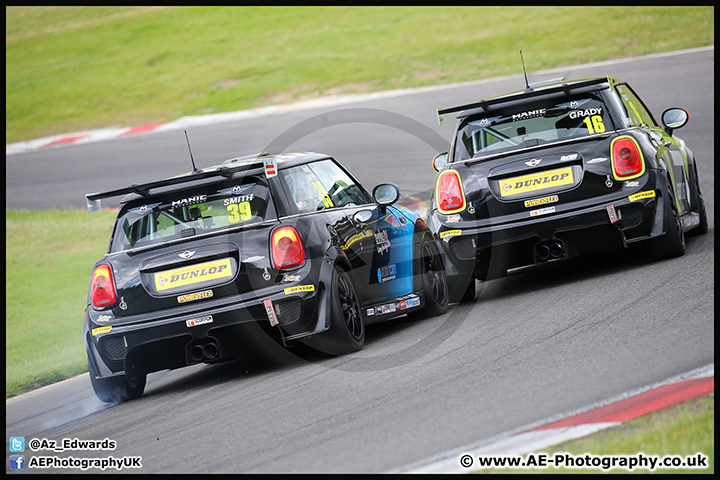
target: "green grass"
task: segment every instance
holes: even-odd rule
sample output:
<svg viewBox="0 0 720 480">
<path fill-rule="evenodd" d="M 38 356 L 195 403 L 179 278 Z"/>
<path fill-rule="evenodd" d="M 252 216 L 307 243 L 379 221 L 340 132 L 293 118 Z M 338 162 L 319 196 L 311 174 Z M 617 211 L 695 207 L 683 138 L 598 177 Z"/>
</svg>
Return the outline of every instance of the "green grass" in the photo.
<svg viewBox="0 0 720 480">
<path fill-rule="evenodd" d="M 714 393 L 701 398 L 625 422 L 619 426 L 598 432 L 587 437 L 564 443 L 541 451 L 551 456 L 556 454 L 569 453 L 577 457 L 590 453 L 595 456 L 612 455 L 637 455 L 642 452 L 645 456 L 653 455 L 661 458 L 668 455 L 686 457 L 701 453 L 708 457 L 708 469 L 673 469 L 661 468 L 651 471 L 655 473 L 671 473 L 676 474 L 691 473 L 714 474 Z M 549 467 L 528 469 L 489 469 L 473 473 L 506 473 L 513 474 L 532 473 L 536 474 L 579 473 L 650 473 L 649 469 L 634 468 L 631 472 L 625 469 L 617 468 L 604 471 L 600 469 L 560 468 Z"/>
<path fill-rule="evenodd" d="M 34 211 L 6 210 L 6 398 L 88 371 L 82 336 L 82 322 L 86 305 L 90 273 L 94 264 L 106 252 L 116 212 L 105 210 L 89 215 L 85 210 L 62 210 Z"/>
<path fill-rule="evenodd" d="M 521 72 L 519 50 L 523 50 L 527 71 L 711 45 L 714 41 L 714 7 L 588 7 L 6 7 L 6 143 L 94 128 L 170 121 L 182 116 L 231 111 L 336 93 L 349 93 L 467 81 Z"/>
</svg>

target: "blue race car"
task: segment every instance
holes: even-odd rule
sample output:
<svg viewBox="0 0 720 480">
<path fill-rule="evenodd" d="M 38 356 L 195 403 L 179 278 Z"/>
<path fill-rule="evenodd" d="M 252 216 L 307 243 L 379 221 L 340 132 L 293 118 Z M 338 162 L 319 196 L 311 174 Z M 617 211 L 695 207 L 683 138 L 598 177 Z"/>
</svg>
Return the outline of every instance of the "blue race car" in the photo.
<svg viewBox="0 0 720 480">
<path fill-rule="evenodd" d="M 220 164 L 164 180 L 86 195 L 89 212 L 99 209 L 101 199 L 124 195 L 106 255 L 95 264 L 91 277 L 83 330 L 91 381 L 98 398 L 108 403 L 141 397 L 148 373 L 237 357 L 271 337 L 284 345 L 297 340 L 328 354 L 338 355 L 363 349 L 366 325 L 406 314 L 432 315 L 446 312 L 449 298 L 443 264 L 431 232 L 417 215 L 395 204 L 401 195 L 396 184 L 378 184 L 371 194 L 331 156 L 317 153 L 270 154 L 264 153 L 232 159 Z"/>
</svg>

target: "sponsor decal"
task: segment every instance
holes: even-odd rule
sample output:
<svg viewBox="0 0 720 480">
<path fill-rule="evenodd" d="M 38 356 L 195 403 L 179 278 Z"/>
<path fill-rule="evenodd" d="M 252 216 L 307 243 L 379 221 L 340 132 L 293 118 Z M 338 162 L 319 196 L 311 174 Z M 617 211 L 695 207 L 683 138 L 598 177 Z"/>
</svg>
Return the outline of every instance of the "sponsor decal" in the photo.
<svg viewBox="0 0 720 480">
<path fill-rule="evenodd" d="M 420 299 L 416 297 L 417 298 L 412 298 L 408 300 L 407 301 L 408 307 L 412 307 L 419 306 L 420 304 Z"/>
<path fill-rule="evenodd" d="M 374 234 L 376 244 L 377 252 L 382 255 L 390 249 L 391 244 L 389 240 L 388 235 L 386 230 L 381 230 Z"/>
<path fill-rule="evenodd" d="M 273 327 L 279 325 L 279 320 L 278 320 L 273 307 L 271 299 L 266 299 L 263 303 L 270 323 Z"/>
<path fill-rule="evenodd" d="M 684 227 L 694 226 L 695 225 L 699 225 L 700 221 L 698 217 L 691 217 L 689 218 L 684 218 L 682 222 Z"/>
<path fill-rule="evenodd" d="M 547 109 L 535 109 L 537 110 L 527 111 L 512 115 L 512 121 L 515 121 L 527 119 L 545 115 Z"/>
<path fill-rule="evenodd" d="M 559 107 L 564 108 L 576 109 L 580 106 L 590 101 L 590 99 L 584 99 L 582 100 L 574 100 L 570 102 L 558 104 L 555 106 Z"/>
<path fill-rule="evenodd" d="M 542 160 L 543 159 L 532 159 L 523 163 L 531 167 L 534 167 L 540 164 Z"/>
<path fill-rule="evenodd" d="M 190 285 L 210 280 L 216 280 L 230 278 L 233 276 L 230 259 L 218 260 L 175 269 L 155 274 L 155 286 L 157 291 L 162 291 L 178 287 Z"/>
<path fill-rule="evenodd" d="M 548 171 L 501 180 L 499 182 L 502 197 L 520 194 L 543 189 L 568 185 L 572 185 L 574 182 L 572 171 L 572 167 L 567 167 L 559 169 Z"/>
<path fill-rule="evenodd" d="M 109 315 L 100 315 L 96 320 L 96 322 L 105 322 L 109 321 L 112 317 Z"/>
<path fill-rule="evenodd" d="M 352 245 L 358 241 L 367 238 L 371 237 L 374 233 L 370 230 L 366 230 L 365 232 L 358 233 L 349 238 L 341 247 L 342 250 L 346 250 Z"/>
<path fill-rule="evenodd" d="M 138 214 L 143 215 L 149 212 L 153 211 L 153 209 L 161 204 L 162 203 L 153 203 L 155 204 L 143 205 L 140 207 L 133 208 L 128 210 L 128 212 L 134 213 Z"/>
<path fill-rule="evenodd" d="M 204 195 L 199 195 L 178 200 L 172 202 L 172 208 L 187 206 L 206 202 L 208 196 L 203 194 Z"/>
<path fill-rule="evenodd" d="M 525 207 L 532 207 L 544 204 L 557 202 L 558 200 L 558 196 L 554 195 L 552 196 L 546 197 L 532 200 L 528 200 L 524 202 Z"/>
<path fill-rule="evenodd" d="M 630 188 L 634 187 L 638 187 L 640 185 L 639 181 L 626 181 L 625 183 L 625 187 Z"/>
<path fill-rule="evenodd" d="M 542 209 L 531 211 L 530 214 L 531 217 L 553 213 L 555 212 L 555 207 L 547 207 Z"/>
<path fill-rule="evenodd" d="M 366 312 L 367 316 L 374 316 L 375 314 L 375 308 L 373 307 L 369 308 L 368 308 Z"/>
<path fill-rule="evenodd" d="M 650 198 L 654 198 L 656 196 L 654 190 L 649 190 L 651 191 L 646 191 L 631 195 L 627 198 L 632 202 L 633 202 L 640 199 Z"/>
<path fill-rule="evenodd" d="M 185 303 L 191 301 L 207 298 L 213 297 L 213 290 L 205 290 L 207 291 L 198 292 L 191 294 L 178 296 L 177 299 L 178 303 Z"/>
<path fill-rule="evenodd" d="M 585 163 L 590 164 L 599 163 L 607 161 L 609 159 L 606 157 L 598 157 L 589 160 Z"/>
<path fill-rule="evenodd" d="M 265 173 L 267 178 L 271 178 L 277 175 L 277 167 L 276 162 L 274 156 L 273 158 L 267 159 L 264 160 L 264 165 Z"/>
<path fill-rule="evenodd" d="M 186 323 L 187 327 L 191 327 L 213 322 L 213 318 L 212 315 L 206 315 L 208 316 L 204 316 L 186 320 Z"/>
<path fill-rule="evenodd" d="M 105 326 L 97 328 L 91 330 L 92 336 L 98 336 L 96 335 L 107 333 L 111 331 L 113 327 L 111 326 Z"/>
<path fill-rule="evenodd" d="M 395 312 L 396 311 L 396 307 L 395 303 L 391 303 L 393 304 L 382 305 L 380 308 L 382 314 L 391 313 Z"/>
<path fill-rule="evenodd" d="M 195 253 L 195 251 L 191 251 L 187 250 L 177 255 L 179 256 L 179 257 L 184 259 L 188 259 L 194 255 Z"/>
<path fill-rule="evenodd" d="M 287 295 L 299 292 L 310 292 L 315 291 L 315 286 L 313 285 L 301 285 L 299 286 L 289 287 L 284 289 L 285 296 L 286 295 Z"/>
<path fill-rule="evenodd" d="M 484 119 L 469 122 L 470 125 L 474 125 L 482 127 L 485 127 L 502 118 L 502 116 L 493 116 L 495 117 L 482 118 Z"/>
<path fill-rule="evenodd" d="M 453 216 L 448 216 L 446 219 L 446 223 L 457 223 L 461 221 L 461 219 L 460 215 L 451 215 Z"/>
<path fill-rule="evenodd" d="M 574 111 L 569 113 L 569 117 L 572 119 L 581 118 L 590 116 L 595 115 L 602 115 L 602 108 L 590 108 L 592 109 L 580 110 Z"/>
<path fill-rule="evenodd" d="M 619 219 L 616 212 L 614 205 L 611 205 L 606 207 L 608 214 L 611 225 L 615 223 L 620 220 Z"/>
<path fill-rule="evenodd" d="M 405 301 L 401 301 L 399 304 L 399 309 L 401 310 L 405 310 L 407 307 L 407 302 Z"/>
<path fill-rule="evenodd" d="M 443 239 L 459 235 L 461 235 L 462 231 L 462 230 L 457 229 L 459 230 L 451 230 L 445 231 L 440 233 L 440 238 Z"/>
<path fill-rule="evenodd" d="M 252 201 L 254 197 L 254 194 L 249 194 L 245 195 L 242 195 L 227 199 L 224 199 L 223 202 L 224 206 L 228 206 L 233 204 L 237 204 Z"/>
<path fill-rule="evenodd" d="M 571 154 L 567 155 L 564 155 L 560 157 L 560 161 L 570 161 L 575 160 L 578 158 L 578 154 Z"/>
<path fill-rule="evenodd" d="M 293 275 L 285 274 L 282 281 L 285 282 L 292 282 L 301 280 L 299 275 Z"/>
<path fill-rule="evenodd" d="M 222 189 L 217 191 L 218 193 L 226 195 L 238 195 L 247 190 L 255 186 L 255 182 L 250 184 L 240 185 L 236 185 L 230 188 Z"/>
<path fill-rule="evenodd" d="M 381 283 L 392 280 L 396 278 L 396 264 L 392 264 L 378 268 L 377 273 L 378 277 L 378 281 Z"/>
</svg>

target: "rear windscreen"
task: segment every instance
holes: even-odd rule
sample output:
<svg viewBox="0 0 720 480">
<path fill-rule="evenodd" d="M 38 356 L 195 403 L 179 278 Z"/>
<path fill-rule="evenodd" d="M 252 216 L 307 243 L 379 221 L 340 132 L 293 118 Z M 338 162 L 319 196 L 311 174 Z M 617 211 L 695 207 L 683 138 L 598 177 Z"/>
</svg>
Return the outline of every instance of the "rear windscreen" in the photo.
<svg viewBox="0 0 720 480">
<path fill-rule="evenodd" d="M 552 100 L 542 100 L 511 109 L 499 109 L 495 112 L 470 116 L 462 120 L 456 139 L 454 160 L 458 161 L 480 156 L 529 147 L 601 133 L 615 129 L 600 97 L 591 93 L 575 97 L 566 97 L 559 101 L 557 97 Z"/>
<path fill-rule="evenodd" d="M 147 198 L 135 200 L 123 206 L 118 215 L 110 251 L 115 252 L 161 243 L 172 240 L 239 227 L 277 218 L 264 177 L 248 177 L 224 183 L 217 183 L 201 188 L 186 190 L 165 196 Z"/>
</svg>

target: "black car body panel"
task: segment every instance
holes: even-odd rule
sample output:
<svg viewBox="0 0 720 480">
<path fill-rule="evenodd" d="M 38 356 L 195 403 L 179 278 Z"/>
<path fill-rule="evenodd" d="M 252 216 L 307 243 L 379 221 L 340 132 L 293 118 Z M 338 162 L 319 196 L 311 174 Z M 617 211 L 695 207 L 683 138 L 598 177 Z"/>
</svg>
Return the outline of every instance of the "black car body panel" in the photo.
<svg viewBox="0 0 720 480">
<path fill-rule="evenodd" d="M 531 88 L 466 105 L 439 111 L 439 115 L 458 112 L 449 153 L 438 156 L 435 167 L 438 172 L 426 220 L 446 258 L 445 266 L 451 291 L 463 292 L 468 282 L 499 277 L 518 270 L 601 250 L 626 247 L 636 242 L 662 237 L 669 230 L 674 214 L 666 212 L 671 205 L 682 231 L 673 245 L 657 245 L 658 258 L 677 254 L 684 249 L 683 232 L 707 230 L 705 211 L 696 176 L 695 157 L 682 140 L 672 135 L 672 127 L 658 125 L 653 116 L 627 83 L 609 77 L 562 82 L 535 89 Z M 685 117 L 675 128 L 687 123 L 687 111 L 672 109 Z"/>
<path fill-rule="evenodd" d="M 398 194 L 386 204 L 375 200 L 334 158 L 314 152 L 237 159 L 171 179 L 87 196 L 89 211 L 98 210 L 101 198 L 127 194 L 120 207 L 108 253 L 94 265 L 113 280 L 107 300 L 94 297 L 99 287 L 93 272 L 84 323 L 84 335 L 92 379 L 97 383 L 111 377 L 136 378 L 159 370 L 231 358 L 253 350 L 258 335 L 269 335 L 284 344 L 293 340 L 309 341 L 333 326 L 333 291 L 340 266 L 354 286 L 360 303 L 352 311 L 365 325 L 424 309 L 427 299 L 423 264 L 418 245 L 428 240 L 435 244 L 423 220 L 410 211 L 393 204 L 400 192 L 393 184 L 382 184 L 387 192 Z M 280 241 L 303 247 L 289 263 L 275 240 L 281 231 Z M 439 300 L 438 313 L 447 307 L 447 298 Z M 444 272 L 437 273 L 444 283 Z"/>
</svg>

